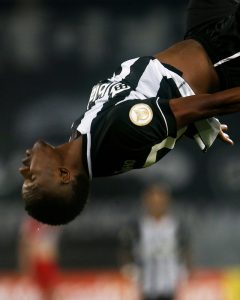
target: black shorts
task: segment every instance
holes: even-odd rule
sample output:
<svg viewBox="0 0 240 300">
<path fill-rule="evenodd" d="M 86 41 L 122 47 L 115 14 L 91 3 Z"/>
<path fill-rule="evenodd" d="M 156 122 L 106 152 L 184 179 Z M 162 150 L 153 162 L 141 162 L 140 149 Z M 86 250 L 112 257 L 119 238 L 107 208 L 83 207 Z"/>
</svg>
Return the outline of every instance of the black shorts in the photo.
<svg viewBox="0 0 240 300">
<path fill-rule="evenodd" d="M 216 69 L 220 79 L 221 89 L 225 89 L 237 86 L 240 86 L 240 6 L 236 0 L 192 0 L 188 6 L 187 17 L 187 22 L 185 39 L 194 39 L 202 44 Z"/>
</svg>

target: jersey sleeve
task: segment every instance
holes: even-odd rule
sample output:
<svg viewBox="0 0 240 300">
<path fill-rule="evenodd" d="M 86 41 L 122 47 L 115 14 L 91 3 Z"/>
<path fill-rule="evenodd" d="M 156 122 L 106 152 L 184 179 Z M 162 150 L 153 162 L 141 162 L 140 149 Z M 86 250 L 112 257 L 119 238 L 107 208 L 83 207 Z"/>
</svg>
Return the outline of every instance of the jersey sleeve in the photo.
<svg viewBox="0 0 240 300">
<path fill-rule="evenodd" d="M 117 103 L 111 113 L 111 118 L 114 132 L 120 137 L 121 136 L 124 140 L 121 142 L 129 142 L 129 141 L 137 147 L 146 145 L 146 143 L 153 145 L 160 142 L 170 136 L 174 138 L 176 137 L 177 131 L 176 121 L 169 105 L 169 99 L 163 99 L 156 97 L 143 100 L 134 99 L 119 103 Z"/>
</svg>

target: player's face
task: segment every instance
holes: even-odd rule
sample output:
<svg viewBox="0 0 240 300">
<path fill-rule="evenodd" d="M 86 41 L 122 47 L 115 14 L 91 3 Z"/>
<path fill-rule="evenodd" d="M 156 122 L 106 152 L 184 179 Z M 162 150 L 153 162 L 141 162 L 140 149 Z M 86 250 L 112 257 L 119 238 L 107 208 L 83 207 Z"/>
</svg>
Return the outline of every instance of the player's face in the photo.
<svg viewBox="0 0 240 300">
<path fill-rule="evenodd" d="M 19 170 L 23 177 L 24 177 L 24 181 L 22 189 L 23 193 L 27 191 L 37 185 L 43 188 L 49 186 L 50 182 L 53 183 L 54 176 L 56 172 L 57 167 L 59 164 L 59 156 L 54 147 L 43 141 L 39 141 L 34 144 L 33 148 L 26 150 L 26 157 L 22 160 L 23 166 Z"/>
<path fill-rule="evenodd" d="M 168 209 L 169 203 L 169 196 L 163 192 L 159 191 L 154 191 L 150 193 L 149 193 L 145 199 L 145 203 L 148 213 L 153 216 L 158 217 L 164 214 L 165 214 Z"/>
</svg>

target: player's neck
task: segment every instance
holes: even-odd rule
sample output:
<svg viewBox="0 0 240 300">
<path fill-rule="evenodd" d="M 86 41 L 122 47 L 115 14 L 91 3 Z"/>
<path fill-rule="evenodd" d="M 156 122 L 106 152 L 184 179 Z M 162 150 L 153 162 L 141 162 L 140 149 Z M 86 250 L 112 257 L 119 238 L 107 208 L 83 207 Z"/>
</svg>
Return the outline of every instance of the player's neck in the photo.
<svg viewBox="0 0 240 300">
<path fill-rule="evenodd" d="M 63 164 L 67 167 L 71 168 L 73 170 L 77 173 L 81 172 L 82 173 L 87 174 L 83 166 L 82 159 L 82 136 L 80 136 L 80 137 L 57 147 L 57 151 L 61 154 L 63 160 Z"/>
<path fill-rule="evenodd" d="M 217 74 L 206 52 L 199 42 L 193 40 L 188 40 L 177 43 L 171 47 L 166 50 L 155 55 L 155 56 L 160 62 L 170 64 L 178 69 L 183 72 L 183 77 L 188 83 L 196 94 L 206 93 L 213 92 L 219 90 L 219 79 Z"/>
</svg>

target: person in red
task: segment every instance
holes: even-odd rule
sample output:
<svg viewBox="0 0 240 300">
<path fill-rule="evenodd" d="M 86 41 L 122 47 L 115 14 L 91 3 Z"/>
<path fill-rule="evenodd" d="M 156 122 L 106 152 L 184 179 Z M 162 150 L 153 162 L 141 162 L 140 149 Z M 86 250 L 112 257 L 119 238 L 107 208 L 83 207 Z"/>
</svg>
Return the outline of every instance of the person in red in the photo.
<svg viewBox="0 0 240 300">
<path fill-rule="evenodd" d="M 42 291 L 44 300 L 50 300 L 53 290 L 55 284 L 58 279 L 60 272 L 58 261 L 58 246 L 60 230 L 60 227 L 56 227 L 47 225 L 39 222 L 30 217 L 26 217 L 23 221 L 20 231 L 19 248 L 19 268 L 21 273 L 25 275 L 29 276 L 38 284 Z"/>
</svg>

